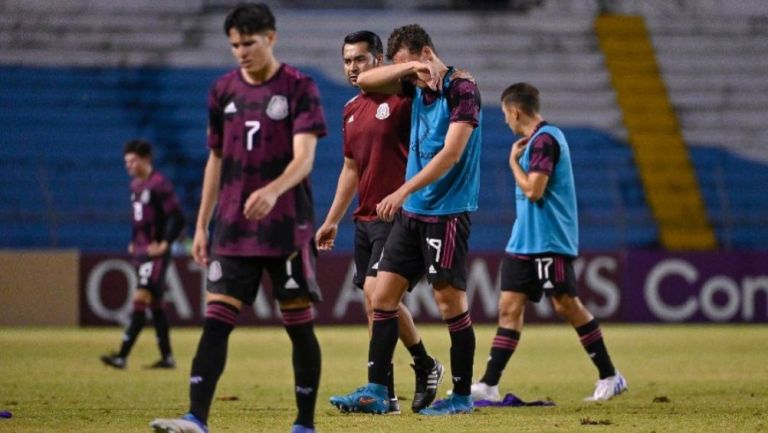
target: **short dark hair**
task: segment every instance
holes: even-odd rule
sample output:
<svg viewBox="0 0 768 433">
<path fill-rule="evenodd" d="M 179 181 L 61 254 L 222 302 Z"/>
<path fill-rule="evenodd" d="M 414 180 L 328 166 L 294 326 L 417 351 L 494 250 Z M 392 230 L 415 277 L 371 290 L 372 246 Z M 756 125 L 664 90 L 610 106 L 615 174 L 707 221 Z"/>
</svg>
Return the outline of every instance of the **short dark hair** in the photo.
<svg viewBox="0 0 768 433">
<path fill-rule="evenodd" d="M 539 112 L 540 106 L 539 96 L 540 92 L 536 87 L 528 83 L 522 82 L 511 85 L 502 92 L 501 101 L 503 105 L 512 104 L 519 106 L 522 111 L 528 115 L 533 115 Z"/>
<path fill-rule="evenodd" d="M 366 30 L 362 30 L 360 31 L 353 32 L 345 36 L 343 44 L 355 44 L 361 42 L 367 43 L 369 51 L 375 58 L 383 54 L 383 45 L 381 39 L 376 33 Z"/>
<path fill-rule="evenodd" d="M 152 149 L 151 145 L 147 140 L 141 139 L 132 139 L 125 143 L 124 148 L 124 155 L 131 153 L 135 154 L 142 158 L 152 158 Z"/>
<path fill-rule="evenodd" d="M 238 6 L 230 12 L 225 19 L 224 24 L 224 31 L 226 35 L 229 35 L 230 30 L 234 28 L 241 34 L 249 35 L 263 32 L 269 30 L 276 30 L 276 25 L 275 18 L 270 9 L 265 3 L 246 3 Z"/>
<path fill-rule="evenodd" d="M 391 61 L 395 54 L 403 48 L 407 48 L 410 53 L 416 53 L 422 50 L 426 45 L 436 52 L 434 45 L 429 35 L 424 28 L 417 24 L 411 24 L 400 27 L 394 30 L 389 37 L 386 56 Z"/>
</svg>

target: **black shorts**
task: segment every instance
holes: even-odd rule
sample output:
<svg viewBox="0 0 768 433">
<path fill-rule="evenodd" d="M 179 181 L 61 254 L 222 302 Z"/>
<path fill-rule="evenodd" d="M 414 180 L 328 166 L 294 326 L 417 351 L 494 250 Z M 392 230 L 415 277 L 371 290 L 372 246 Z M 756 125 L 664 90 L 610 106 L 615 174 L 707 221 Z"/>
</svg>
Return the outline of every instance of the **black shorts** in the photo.
<svg viewBox="0 0 768 433">
<path fill-rule="evenodd" d="M 138 281 L 138 288 L 146 290 L 150 292 L 154 300 L 162 300 L 165 288 L 165 277 L 170 261 L 170 254 L 164 254 L 163 256 L 151 258 L 145 256 L 140 260 L 136 266 Z"/>
<path fill-rule="evenodd" d="M 281 301 L 305 297 L 316 303 L 323 299 L 315 275 L 315 268 L 316 250 L 313 243 L 287 256 L 276 257 L 260 256 L 220 256 L 214 255 L 208 269 L 207 278 L 207 292 L 226 295 L 236 298 L 245 304 L 252 305 L 257 296 L 264 269 L 269 273 L 272 284 L 272 294 L 274 299 Z"/>
<path fill-rule="evenodd" d="M 428 282 L 433 285 L 439 282 L 446 282 L 461 290 L 466 290 L 468 242 L 471 223 L 468 213 L 442 217 L 422 217 L 400 212 L 396 216 L 394 225 L 385 245 L 379 265 L 379 270 L 399 274 L 410 282 L 409 290 L 426 274 Z"/>
<path fill-rule="evenodd" d="M 355 275 L 353 281 L 357 287 L 363 288 L 366 277 L 376 277 L 379 263 L 385 243 L 392 228 L 392 223 L 379 220 L 371 221 L 356 221 L 354 253 L 355 271 Z"/>
<path fill-rule="evenodd" d="M 531 301 L 538 302 L 544 293 L 549 297 L 558 294 L 567 294 L 572 297 L 577 297 L 575 272 L 573 266 L 573 257 L 564 255 L 554 254 L 514 255 L 507 253 L 502 260 L 501 267 L 501 290 L 526 294 Z"/>
</svg>

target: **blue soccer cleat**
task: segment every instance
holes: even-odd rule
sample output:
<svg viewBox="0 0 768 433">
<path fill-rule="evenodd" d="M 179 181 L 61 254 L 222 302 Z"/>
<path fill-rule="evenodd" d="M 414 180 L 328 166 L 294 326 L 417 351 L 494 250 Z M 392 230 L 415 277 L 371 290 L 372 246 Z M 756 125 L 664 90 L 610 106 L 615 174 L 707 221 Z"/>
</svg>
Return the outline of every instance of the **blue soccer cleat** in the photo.
<svg viewBox="0 0 768 433">
<path fill-rule="evenodd" d="M 389 412 L 390 407 L 387 389 L 384 385 L 370 383 L 345 396 L 332 396 L 329 402 L 343 412 L 358 412 L 380 414 L 385 414 Z"/>
<path fill-rule="evenodd" d="M 191 413 L 188 413 L 178 419 L 156 419 L 151 422 L 150 425 L 154 430 L 155 433 L 208 433 L 207 427 L 203 422 L 198 419 Z"/>
<path fill-rule="evenodd" d="M 314 428 L 310 428 L 302 425 L 296 424 L 294 424 L 291 429 L 291 433 L 315 433 L 315 432 Z"/>
<path fill-rule="evenodd" d="M 473 402 L 470 395 L 458 395 L 454 393 L 445 399 L 438 401 L 431 406 L 420 411 L 419 414 L 429 416 L 439 416 L 461 414 L 468 414 L 473 412 Z"/>
</svg>

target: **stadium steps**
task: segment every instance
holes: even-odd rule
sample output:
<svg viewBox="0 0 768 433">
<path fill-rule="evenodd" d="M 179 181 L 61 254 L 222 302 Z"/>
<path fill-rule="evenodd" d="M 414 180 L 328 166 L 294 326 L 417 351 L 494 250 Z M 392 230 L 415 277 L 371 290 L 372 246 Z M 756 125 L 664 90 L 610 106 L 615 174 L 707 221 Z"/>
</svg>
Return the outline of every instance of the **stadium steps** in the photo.
<svg viewBox="0 0 768 433">
<path fill-rule="evenodd" d="M 714 145 L 720 146 L 751 159 L 768 162 L 768 136 L 764 135 L 765 108 L 768 103 L 768 46 L 765 36 L 766 30 L 765 19 L 761 16 L 747 17 L 710 13 L 671 17 L 660 14 L 649 15 L 647 19 L 660 70 L 668 88 L 670 99 L 678 114 L 682 130 L 688 144 L 693 146 Z"/>
<path fill-rule="evenodd" d="M 643 18 L 636 16 L 604 16 L 596 18 L 595 27 L 623 116 L 648 201 L 659 227 L 661 243 L 667 248 L 673 250 L 708 250 L 716 247 L 717 241 L 708 219 L 696 178 L 672 108 L 668 101 L 664 84 L 655 65 L 655 54 Z"/>
<path fill-rule="evenodd" d="M 768 137 L 765 133 L 766 107 L 768 100 L 768 45 L 764 36 L 766 31 L 765 20 L 760 16 L 748 17 L 710 13 L 684 15 L 673 17 L 656 14 L 648 15 L 647 21 L 661 72 L 667 86 L 671 102 L 675 109 L 698 176 L 707 210 L 722 247 L 764 249 L 768 241 L 768 210 L 764 187 L 768 184 Z"/>
</svg>

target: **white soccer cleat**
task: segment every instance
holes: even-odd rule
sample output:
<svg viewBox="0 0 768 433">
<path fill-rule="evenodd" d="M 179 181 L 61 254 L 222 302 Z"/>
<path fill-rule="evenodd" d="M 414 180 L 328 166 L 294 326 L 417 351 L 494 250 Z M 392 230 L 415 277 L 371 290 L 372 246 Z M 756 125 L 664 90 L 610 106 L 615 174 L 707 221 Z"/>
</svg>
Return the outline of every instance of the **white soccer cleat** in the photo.
<svg viewBox="0 0 768 433">
<path fill-rule="evenodd" d="M 156 433 L 208 433 L 208 429 L 200 421 L 188 414 L 181 418 L 177 419 L 156 419 L 151 422 L 150 425 Z"/>
<path fill-rule="evenodd" d="M 627 380 L 617 371 L 615 375 L 597 381 L 594 394 L 584 399 L 584 401 L 605 401 L 628 390 Z"/>
<path fill-rule="evenodd" d="M 485 400 L 492 401 L 496 402 L 501 400 L 499 389 L 498 385 L 490 386 L 482 382 L 478 382 L 471 385 L 471 396 L 473 401 Z"/>
</svg>

